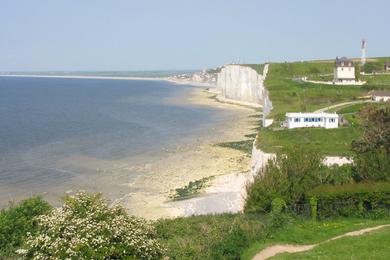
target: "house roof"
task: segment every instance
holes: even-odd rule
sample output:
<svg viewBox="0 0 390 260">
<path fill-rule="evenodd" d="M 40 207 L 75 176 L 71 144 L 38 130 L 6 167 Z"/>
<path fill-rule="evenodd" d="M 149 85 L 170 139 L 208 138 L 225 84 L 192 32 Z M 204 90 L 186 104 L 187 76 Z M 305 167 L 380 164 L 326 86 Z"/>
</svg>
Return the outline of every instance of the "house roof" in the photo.
<svg viewBox="0 0 390 260">
<path fill-rule="evenodd" d="M 338 116 L 338 114 L 336 113 L 324 113 L 326 112 L 318 113 L 303 113 L 300 112 L 296 113 L 286 113 L 286 117 L 290 118 L 291 117 L 301 117 L 299 118 L 306 117 L 312 117 L 329 118 L 337 118 Z"/>
<path fill-rule="evenodd" d="M 347 57 L 340 57 L 342 58 L 336 57 L 335 64 L 336 67 L 353 67 L 354 65 L 354 63 L 352 59 L 348 59 Z"/>
<path fill-rule="evenodd" d="M 379 96 L 383 97 L 386 96 L 390 96 L 390 91 L 381 91 L 375 90 L 377 91 L 372 91 L 372 96 Z"/>
<path fill-rule="evenodd" d="M 390 67 L 390 61 L 386 61 L 385 64 L 386 67 Z"/>
</svg>

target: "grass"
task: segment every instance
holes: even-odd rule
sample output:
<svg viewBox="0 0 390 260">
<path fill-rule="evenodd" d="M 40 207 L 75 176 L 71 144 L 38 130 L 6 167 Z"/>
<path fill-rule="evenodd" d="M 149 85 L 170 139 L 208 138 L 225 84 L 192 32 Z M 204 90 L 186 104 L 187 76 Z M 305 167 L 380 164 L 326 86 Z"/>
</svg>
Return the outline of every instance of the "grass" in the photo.
<svg viewBox="0 0 390 260">
<path fill-rule="evenodd" d="M 320 221 L 296 220 L 285 227 L 275 231 L 270 238 L 264 240 L 260 240 L 254 243 L 246 250 L 241 254 L 241 259 L 251 259 L 259 252 L 268 246 L 278 244 L 309 244 L 322 242 L 333 237 L 344 233 L 378 225 L 390 223 L 390 219 L 375 220 L 354 218 L 341 218 L 337 219 Z M 381 244 L 382 250 L 389 248 L 386 243 Z M 306 259 L 304 256 L 298 259 Z M 389 251 L 386 255 L 390 255 Z"/>
<path fill-rule="evenodd" d="M 211 177 L 205 177 L 201 179 L 193 181 L 190 181 L 189 184 L 181 188 L 176 188 L 178 189 L 173 190 L 173 192 L 170 196 L 171 199 L 176 200 L 181 200 L 188 199 L 194 197 L 199 194 L 202 190 L 208 186 L 208 182 L 215 177 L 213 176 L 209 176 Z"/>
<path fill-rule="evenodd" d="M 390 87 L 390 75 L 362 75 L 360 76 L 362 80 L 367 81 L 367 84 L 368 88 L 373 89 L 389 89 Z"/>
<path fill-rule="evenodd" d="M 390 228 L 385 228 L 357 237 L 348 237 L 333 241 L 328 242 L 306 252 L 290 254 L 282 254 L 271 259 L 390 259 L 390 250 L 388 246 L 390 243 Z"/>
<path fill-rule="evenodd" d="M 168 259 L 239 259 L 241 253 L 253 243 L 261 238 L 264 234 L 264 224 L 261 216 L 255 215 L 231 214 L 223 214 L 221 215 L 193 216 L 193 217 L 160 220 L 157 224 L 158 233 L 167 249 Z"/>
<path fill-rule="evenodd" d="M 264 66 L 266 65 L 262 64 L 242 64 L 243 66 L 247 66 L 255 70 L 258 74 L 262 75 L 263 74 Z"/>
<path fill-rule="evenodd" d="M 343 114 L 356 113 L 360 111 L 364 106 L 368 105 L 368 103 L 360 103 L 356 104 L 352 104 L 339 107 L 328 110 L 331 112 L 337 112 L 339 114 Z"/>
<path fill-rule="evenodd" d="M 357 127 L 347 127 L 343 128 L 332 129 L 316 128 L 286 129 L 275 131 L 271 129 L 264 128 L 259 131 L 259 136 L 256 146 L 266 152 L 278 152 L 283 147 L 291 147 L 295 145 L 301 145 L 306 148 L 312 149 L 321 153 L 324 155 L 347 155 L 351 154 L 350 148 L 352 140 L 359 138 L 362 133 L 361 129 Z"/>
<path fill-rule="evenodd" d="M 315 84 L 296 81 L 295 78 L 306 76 L 310 78 L 317 78 L 333 73 L 333 62 L 327 61 L 312 61 L 310 62 L 276 63 L 270 64 L 269 71 L 265 84 L 274 107 L 269 116 L 279 120 L 283 120 L 286 112 L 310 112 L 334 104 L 356 100 L 361 97 L 367 95 L 370 90 L 379 89 L 390 88 L 390 75 L 366 76 L 361 77 L 369 82 L 363 86 L 342 86 Z M 267 129 L 261 129 L 259 132 L 259 138 L 258 147 L 267 152 L 277 152 L 281 147 L 290 146 L 296 144 L 302 144 L 316 150 L 320 151 L 326 155 L 341 155 L 350 154 L 350 145 L 351 141 L 360 137 L 362 131 L 359 127 L 359 121 L 356 115 L 351 115 L 348 113 L 356 113 L 363 105 L 362 104 L 341 108 L 337 112 L 343 114 L 349 114 L 344 116 L 354 127 L 335 129 L 295 129 L 279 131 L 274 131 Z M 379 64 L 383 63 L 385 58 L 370 59 L 369 62 Z M 329 78 L 330 76 L 324 76 L 324 78 Z"/>
<path fill-rule="evenodd" d="M 327 62 L 296 62 L 294 63 L 279 63 L 271 64 L 269 68 L 269 73 L 265 82 L 265 86 L 269 91 L 270 98 L 273 103 L 273 109 L 270 115 L 275 117 L 282 116 L 287 112 L 298 112 L 313 111 L 320 108 L 325 107 L 331 104 L 354 100 L 361 96 L 365 95 L 368 89 L 358 86 L 341 86 L 327 85 L 298 82 L 292 79 L 304 76 L 312 77 L 324 74 L 333 73 L 333 63 Z"/>
</svg>

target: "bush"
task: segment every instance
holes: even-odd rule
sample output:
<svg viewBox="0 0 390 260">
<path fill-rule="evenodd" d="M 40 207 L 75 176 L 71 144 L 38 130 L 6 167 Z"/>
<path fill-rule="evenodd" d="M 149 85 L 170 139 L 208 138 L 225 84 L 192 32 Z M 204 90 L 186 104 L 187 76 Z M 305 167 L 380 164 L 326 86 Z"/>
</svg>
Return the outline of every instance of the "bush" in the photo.
<svg viewBox="0 0 390 260">
<path fill-rule="evenodd" d="M 284 200 L 288 205 L 302 203 L 305 199 L 305 193 L 321 183 L 321 179 L 322 163 L 323 157 L 316 152 L 297 146 L 286 149 L 277 154 L 276 158 L 269 160 L 263 171 L 256 176 L 254 182 L 248 186 L 247 191 L 248 196 L 246 197 L 245 212 L 270 212 L 273 199 L 280 198 Z"/>
<path fill-rule="evenodd" d="M 37 227 L 35 217 L 49 212 L 51 208 L 50 205 L 39 197 L 34 197 L 21 202 L 18 206 L 12 206 L 8 209 L 0 211 L 0 256 L 10 256 L 14 254 L 16 249 L 18 249 L 22 245 L 28 231 L 32 234 L 36 233 Z"/>
<path fill-rule="evenodd" d="M 386 104 L 378 107 L 371 105 L 364 108 L 360 113 L 360 114 L 363 119 L 362 125 L 364 129 L 364 133 L 361 139 L 352 142 L 352 148 L 355 153 L 353 160 L 354 162 L 354 177 L 356 181 L 390 181 L 390 104 Z"/>
<path fill-rule="evenodd" d="M 376 210 L 382 214 L 383 212 L 387 212 L 390 207 L 390 182 L 386 182 L 382 183 L 360 183 L 341 185 L 323 185 L 316 188 L 309 192 L 308 193 L 308 197 L 317 197 L 317 213 L 319 218 L 323 218 L 337 216 L 359 216 L 373 214 Z"/>
<path fill-rule="evenodd" d="M 121 207 L 117 207 L 109 208 L 99 194 L 95 195 L 89 195 L 85 193 L 77 193 L 76 195 L 67 197 L 63 206 L 55 209 L 48 215 L 43 215 L 38 218 L 39 229 L 36 234 L 30 234 L 26 241 L 26 251 L 20 250 L 19 252 L 25 255 L 29 258 L 46 259 L 125 259 L 157 259 L 162 257 L 163 250 L 157 239 L 156 233 L 154 227 L 149 223 L 142 219 L 127 215 Z"/>
<path fill-rule="evenodd" d="M 324 184 L 340 185 L 345 184 L 353 183 L 354 181 L 352 167 L 350 164 L 340 165 L 334 165 L 327 167 L 323 167 L 323 171 L 321 173 L 321 177 L 322 181 L 320 181 Z"/>
</svg>

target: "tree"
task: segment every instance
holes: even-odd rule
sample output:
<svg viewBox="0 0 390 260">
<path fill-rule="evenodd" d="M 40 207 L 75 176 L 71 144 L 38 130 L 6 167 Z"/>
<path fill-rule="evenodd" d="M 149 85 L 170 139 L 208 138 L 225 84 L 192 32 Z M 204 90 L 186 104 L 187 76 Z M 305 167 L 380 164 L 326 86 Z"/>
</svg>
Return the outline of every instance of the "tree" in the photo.
<svg viewBox="0 0 390 260">
<path fill-rule="evenodd" d="M 352 148 L 355 153 L 354 158 L 354 165 L 355 179 L 358 181 L 390 181 L 390 105 L 386 104 L 378 108 L 372 105 L 367 107 L 361 111 L 360 115 L 363 120 L 364 133 L 361 139 L 352 142 Z"/>
<path fill-rule="evenodd" d="M 254 181 L 247 189 L 247 196 L 245 208 L 245 212 L 270 212 L 272 200 L 276 198 L 281 198 L 285 200 L 287 204 L 293 204 L 302 202 L 305 198 L 305 193 L 318 185 L 322 183 L 321 174 L 324 166 L 322 164 L 323 158 L 319 153 L 296 145 L 295 147 L 284 150 L 277 154 L 276 158 L 269 160 L 268 163 L 260 173 L 256 176 Z"/>
</svg>

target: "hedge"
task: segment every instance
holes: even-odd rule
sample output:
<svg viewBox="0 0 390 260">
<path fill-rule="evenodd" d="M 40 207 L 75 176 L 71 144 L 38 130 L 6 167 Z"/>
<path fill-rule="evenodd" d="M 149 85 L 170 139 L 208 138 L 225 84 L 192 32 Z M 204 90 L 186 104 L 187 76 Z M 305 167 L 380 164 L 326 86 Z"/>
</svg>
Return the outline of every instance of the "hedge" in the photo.
<svg viewBox="0 0 390 260">
<path fill-rule="evenodd" d="M 306 194 L 311 203 L 316 199 L 317 201 L 317 218 L 323 218 L 335 216 L 360 216 L 368 214 L 385 214 L 389 213 L 390 205 L 390 182 L 382 182 L 378 183 L 361 183 L 338 185 L 325 185 L 319 186 Z"/>
</svg>

